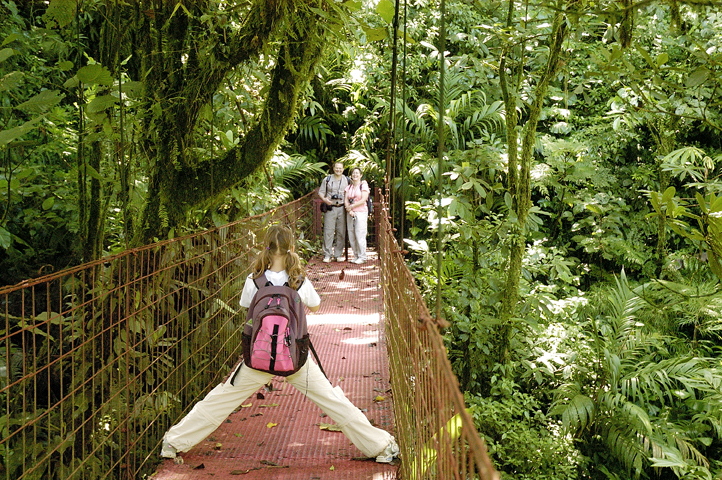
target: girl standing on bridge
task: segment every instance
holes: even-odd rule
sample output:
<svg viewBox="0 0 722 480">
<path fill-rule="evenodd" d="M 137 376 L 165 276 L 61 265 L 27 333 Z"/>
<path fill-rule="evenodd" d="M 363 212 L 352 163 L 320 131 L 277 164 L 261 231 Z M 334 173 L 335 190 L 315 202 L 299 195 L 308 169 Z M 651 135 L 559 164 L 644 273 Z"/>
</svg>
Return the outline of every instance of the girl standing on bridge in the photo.
<svg viewBox="0 0 722 480">
<path fill-rule="evenodd" d="M 340 387 L 334 388 L 316 363 L 309 357 L 299 371 L 287 377 L 287 381 L 313 402 L 337 424 L 349 440 L 366 455 L 381 463 L 390 463 L 398 454 L 399 450 L 394 438 L 391 434 L 372 425 L 364 414 L 345 397 Z M 273 378 L 272 374 L 253 369 L 242 363 L 225 382 L 217 386 L 180 421 L 165 434 L 162 444 L 161 456 L 165 458 L 176 458 L 177 452 L 185 452 L 206 438 L 237 408 L 251 395 Z M 296 288 L 302 301 L 311 312 L 316 312 L 320 307 L 320 297 L 306 276 L 299 257 L 294 251 L 294 242 L 292 230 L 286 226 L 274 225 L 266 233 L 265 248 L 255 261 L 252 272 L 246 279 L 240 302 L 241 306 L 248 308 L 257 289 L 254 279 L 264 274 L 273 285 L 281 286 L 287 282 L 292 288 Z"/>
</svg>

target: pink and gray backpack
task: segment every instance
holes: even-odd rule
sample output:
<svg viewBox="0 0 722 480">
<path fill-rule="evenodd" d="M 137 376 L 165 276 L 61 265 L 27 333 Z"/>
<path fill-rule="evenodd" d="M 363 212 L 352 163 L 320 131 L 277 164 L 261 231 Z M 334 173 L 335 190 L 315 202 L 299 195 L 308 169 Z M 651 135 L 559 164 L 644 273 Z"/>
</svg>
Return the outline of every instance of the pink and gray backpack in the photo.
<svg viewBox="0 0 722 480">
<path fill-rule="evenodd" d="M 304 306 L 297 290 L 290 287 L 287 283 L 282 286 L 273 286 L 264 274 L 254 280 L 258 290 L 255 294 L 248 310 L 247 319 L 242 337 L 242 343 L 244 362 L 248 367 L 280 376 L 288 376 L 298 371 L 306 362 L 310 343 Z"/>
</svg>

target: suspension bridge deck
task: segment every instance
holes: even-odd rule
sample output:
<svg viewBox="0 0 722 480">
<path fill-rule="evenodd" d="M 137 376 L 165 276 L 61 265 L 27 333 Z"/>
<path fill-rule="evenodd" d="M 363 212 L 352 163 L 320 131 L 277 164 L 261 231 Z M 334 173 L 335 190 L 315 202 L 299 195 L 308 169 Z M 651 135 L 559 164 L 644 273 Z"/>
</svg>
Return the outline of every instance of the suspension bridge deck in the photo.
<svg viewBox="0 0 722 480">
<path fill-rule="evenodd" d="M 367 458 L 339 431 L 334 431 L 331 420 L 323 416 L 319 408 L 279 377 L 275 377 L 270 390 L 265 388 L 253 395 L 212 434 L 190 451 L 182 454 L 183 464 L 177 464 L 172 460 L 164 460 L 152 478 L 159 480 L 224 479 L 305 480 L 360 480 L 364 479 L 383 480 L 396 478 L 397 465 L 380 464 Z M 393 411 L 383 318 L 382 291 L 379 287 L 379 267 L 376 253 L 369 251 L 369 262 L 360 266 L 347 262 L 322 263 L 319 258 L 312 259 L 307 266 L 307 273 L 322 298 L 321 308 L 317 313 L 308 316 L 309 328 L 323 367 L 334 386 L 339 385 L 351 401 L 363 411 L 376 426 L 394 433 Z"/>
</svg>

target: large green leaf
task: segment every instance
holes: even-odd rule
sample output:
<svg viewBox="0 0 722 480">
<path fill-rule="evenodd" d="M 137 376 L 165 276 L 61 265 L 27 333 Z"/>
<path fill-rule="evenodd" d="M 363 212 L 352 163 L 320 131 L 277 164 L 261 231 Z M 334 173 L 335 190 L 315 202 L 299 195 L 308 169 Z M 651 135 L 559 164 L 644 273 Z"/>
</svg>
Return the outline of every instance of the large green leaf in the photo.
<svg viewBox="0 0 722 480">
<path fill-rule="evenodd" d="M 1 248 L 6 249 L 10 247 L 12 243 L 12 235 L 7 230 L 2 227 L 0 227 L 0 246 Z"/>
<path fill-rule="evenodd" d="M 21 83 L 24 78 L 24 74 L 19 71 L 14 71 L 7 74 L 0 79 L 0 91 L 6 91 L 11 90 L 16 87 Z"/>
<path fill-rule="evenodd" d="M 98 84 L 100 85 L 109 86 L 113 85 L 114 80 L 109 71 L 101 65 L 97 64 L 83 66 L 79 69 L 76 75 L 79 80 L 84 83 L 90 85 Z"/>
<path fill-rule="evenodd" d="M 395 8 L 394 3 L 390 0 L 380 0 L 376 7 L 376 11 L 387 23 L 392 24 L 395 12 Z"/>
<path fill-rule="evenodd" d="M 59 103 L 65 97 L 57 90 L 43 90 L 25 102 L 22 103 L 16 107 L 19 110 L 32 114 L 38 114 L 45 113 Z"/>
<path fill-rule="evenodd" d="M 0 62 L 2 62 L 15 54 L 15 50 L 11 48 L 4 48 L 0 50 Z"/>
<path fill-rule="evenodd" d="M 113 106 L 117 103 L 117 98 L 113 96 L 109 95 L 103 95 L 95 98 L 87 105 L 86 110 L 89 114 L 101 112 Z"/>
<path fill-rule="evenodd" d="M 24 124 L 7 130 L 0 131 L 0 146 L 5 145 L 27 133 L 31 131 L 35 128 L 35 124 L 43 117 L 37 117 L 25 123 Z"/>
</svg>

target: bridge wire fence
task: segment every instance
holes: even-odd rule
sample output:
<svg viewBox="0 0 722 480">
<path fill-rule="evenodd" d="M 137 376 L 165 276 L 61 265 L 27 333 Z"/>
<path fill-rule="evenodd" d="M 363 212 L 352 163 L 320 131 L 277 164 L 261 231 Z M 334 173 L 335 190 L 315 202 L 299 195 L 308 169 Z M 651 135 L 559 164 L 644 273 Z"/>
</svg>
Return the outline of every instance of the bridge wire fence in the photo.
<svg viewBox="0 0 722 480">
<path fill-rule="evenodd" d="M 238 300 L 252 261 L 260 250 L 265 230 L 271 223 L 285 223 L 296 231 L 301 252 L 314 247 L 321 222 L 317 202 L 311 194 L 272 211 L 188 236 L 160 242 L 12 286 L 0 289 L 0 480 L 136 479 L 149 478 L 157 466 L 160 442 L 165 431 L 187 413 L 194 403 L 225 377 L 240 355 L 241 314 Z M 374 242 L 379 250 L 397 435 L 402 452 L 399 479 L 490 479 L 497 478 L 468 413 L 446 355 L 443 341 L 407 267 L 387 218 L 386 204 L 374 210 Z"/>
<path fill-rule="evenodd" d="M 407 265 L 402 251 L 395 237 L 395 232 L 388 219 L 388 207 L 384 204 L 384 214 L 380 215 L 378 231 L 381 280 L 384 297 L 385 324 L 388 346 L 391 385 L 394 399 L 394 418 L 396 429 L 400 434 L 401 460 L 399 478 L 418 480 L 425 479 L 494 480 L 499 478 L 488 456 L 485 444 L 475 428 L 447 356 L 443 338 L 439 331 L 439 322 L 431 316 L 425 302 Z"/>
<path fill-rule="evenodd" d="M 239 298 L 252 261 L 260 248 L 267 225 L 278 222 L 287 224 L 297 232 L 301 246 L 315 242 L 312 194 L 266 213 L 192 235 L 160 242 L 16 285 L 0 289 L 0 470 L 0 480 L 134 479 L 148 478 L 156 468 L 162 434 L 214 385 L 220 382 L 240 356 L 240 334 L 245 317 L 240 316 Z"/>
</svg>

